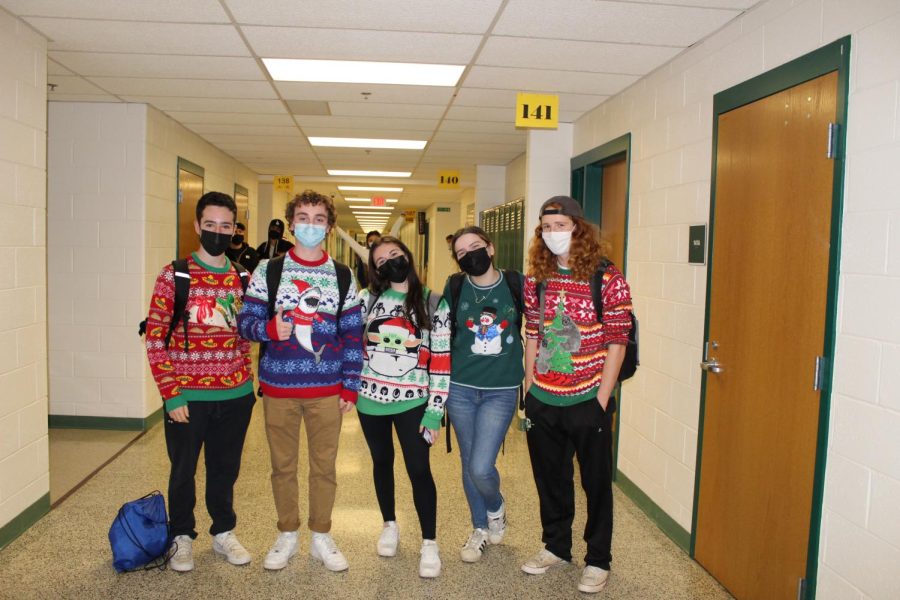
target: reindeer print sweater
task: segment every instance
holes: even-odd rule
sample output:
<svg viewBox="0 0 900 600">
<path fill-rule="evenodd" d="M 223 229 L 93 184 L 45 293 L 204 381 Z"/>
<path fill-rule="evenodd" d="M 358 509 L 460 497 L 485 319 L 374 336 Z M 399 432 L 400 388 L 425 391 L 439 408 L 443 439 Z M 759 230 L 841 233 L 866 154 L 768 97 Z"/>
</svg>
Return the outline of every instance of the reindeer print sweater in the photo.
<svg viewBox="0 0 900 600">
<path fill-rule="evenodd" d="M 285 255 L 281 279 L 275 294 L 276 316 L 271 319 L 267 315 L 269 292 L 267 282 L 268 261 L 262 261 L 253 274 L 238 319 L 238 327 L 242 336 L 253 341 L 267 342 L 266 351 L 261 353 L 258 376 L 263 393 L 269 397 L 301 399 L 338 395 L 345 401 L 356 403 L 362 359 L 361 337 L 362 324 L 355 280 L 351 282 L 343 303 L 342 313 L 338 316 L 339 292 L 334 262 L 324 251 L 321 259 L 312 262 L 303 260 L 292 249 Z M 279 308 L 282 320 L 292 322 L 293 328 L 288 340 L 278 341 L 275 322 Z"/>
<path fill-rule="evenodd" d="M 434 314 L 429 316 L 431 323 L 430 329 L 421 328 L 403 313 L 406 294 L 389 288 L 373 299 L 368 289 L 360 293 L 364 322 L 364 339 L 365 358 L 362 371 L 358 409 L 363 414 L 380 415 L 397 414 L 428 403 L 421 424 L 429 429 L 439 430 L 449 385 L 450 369 L 450 344 L 449 309 L 445 300 L 441 299 Z M 426 306 L 429 291 L 425 288 Z"/>
<path fill-rule="evenodd" d="M 249 343 L 238 336 L 236 315 L 240 309 L 243 293 L 240 277 L 227 259 L 223 269 L 204 264 L 193 254 L 187 259 L 191 282 L 186 310 L 189 316 L 188 323 L 187 350 L 185 346 L 184 328 L 180 321 L 175 327 L 169 346 L 165 347 L 165 338 L 173 317 L 175 292 L 174 271 L 171 264 L 164 267 L 156 280 L 148 314 L 145 343 L 152 374 L 168 411 L 185 405 L 189 401 L 217 401 L 237 398 L 252 393 L 252 373 L 250 368 Z"/>
</svg>

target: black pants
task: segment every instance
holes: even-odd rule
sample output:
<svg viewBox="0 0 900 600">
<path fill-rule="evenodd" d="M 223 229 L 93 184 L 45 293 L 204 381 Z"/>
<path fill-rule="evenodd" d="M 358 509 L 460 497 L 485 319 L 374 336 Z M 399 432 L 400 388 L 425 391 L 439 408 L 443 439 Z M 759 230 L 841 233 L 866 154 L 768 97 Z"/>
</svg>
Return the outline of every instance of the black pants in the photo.
<svg viewBox="0 0 900 600">
<path fill-rule="evenodd" d="M 611 541 L 613 521 L 613 503 L 611 481 L 611 416 L 616 407 L 612 398 L 605 413 L 595 399 L 565 407 L 550 406 L 539 401 L 529 393 L 526 397 L 526 414 L 533 424 L 526 436 L 539 500 L 543 542 L 548 550 L 560 558 L 571 561 L 572 529 L 575 508 L 573 455 L 577 457 L 582 485 L 587 501 L 587 519 L 583 539 L 587 543 L 586 564 L 609 570 L 611 558 Z"/>
<path fill-rule="evenodd" d="M 236 399 L 220 401 L 189 401 L 189 423 L 177 423 L 166 417 L 164 421 L 166 444 L 171 466 L 168 493 L 171 536 L 186 535 L 196 539 L 194 508 L 196 503 L 195 474 L 200 452 L 203 446 L 206 471 L 206 505 L 213 522 L 208 533 L 213 535 L 234 529 L 237 520 L 233 508 L 233 487 L 238 477 L 243 446 L 255 399 L 252 393 Z"/>
<path fill-rule="evenodd" d="M 420 524 L 423 539 L 435 540 L 437 500 L 436 488 L 430 468 L 429 447 L 418 432 L 425 409 L 425 404 L 399 414 L 378 416 L 359 413 L 359 420 L 373 460 L 373 474 L 377 499 L 384 521 L 395 521 L 394 448 L 392 434 L 392 425 L 396 430 L 413 493 L 413 498 Z"/>
</svg>

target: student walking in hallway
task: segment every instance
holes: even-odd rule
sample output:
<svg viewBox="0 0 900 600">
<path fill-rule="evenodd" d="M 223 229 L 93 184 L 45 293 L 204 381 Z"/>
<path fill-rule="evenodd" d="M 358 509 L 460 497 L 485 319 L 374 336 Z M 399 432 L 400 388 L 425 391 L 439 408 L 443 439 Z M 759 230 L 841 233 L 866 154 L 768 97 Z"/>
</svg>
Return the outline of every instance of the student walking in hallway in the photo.
<svg viewBox="0 0 900 600">
<path fill-rule="evenodd" d="M 244 441 L 255 400 L 250 366 L 249 343 L 237 335 L 237 316 L 249 272 L 230 262 L 224 253 L 232 238 L 237 209 L 233 199 L 225 193 L 207 192 L 197 202 L 195 227 L 201 245 L 188 259 L 165 266 L 156 281 L 146 324 L 146 347 L 152 373 L 165 405 L 165 439 L 171 466 L 168 489 L 171 535 L 174 540 L 169 566 L 176 571 L 191 571 L 194 567 L 192 543 L 196 536 L 194 510 L 196 499 L 194 478 L 201 449 L 205 451 L 207 509 L 213 521 L 209 531 L 213 538 L 213 549 L 235 565 L 248 564 L 252 558 L 233 533 L 237 521 L 233 506 L 233 489 L 239 473 Z M 182 290 L 188 286 L 188 295 L 184 299 Z"/>
<path fill-rule="evenodd" d="M 238 320 L 241 334 L 254 341 L 265 342 L 258 367 L 264 402 L 266 429 L 272 464 L 271 480 L 280 533 L 264 560 L 265 569 L 280 570 L 297 551 L 300 522 L 297 475 L 300 423 L 305 419 L 309 454 L 309 528 L 312 533 L 310 555 L 332 571 L 344 571 L 350 565 L 330 535 L 337 483 L 335 468 L 342 417 L 356 403 L 362 362 L 360 309 L 352 274 L 347 266 L 335 261 L 323 250 L 323 241 L 337 219 L 332 199 L 309 189 L 291 199 L 285 213 L 298 244 L 285 255 L 262 263 L 254 273 Z"/>
</svg>

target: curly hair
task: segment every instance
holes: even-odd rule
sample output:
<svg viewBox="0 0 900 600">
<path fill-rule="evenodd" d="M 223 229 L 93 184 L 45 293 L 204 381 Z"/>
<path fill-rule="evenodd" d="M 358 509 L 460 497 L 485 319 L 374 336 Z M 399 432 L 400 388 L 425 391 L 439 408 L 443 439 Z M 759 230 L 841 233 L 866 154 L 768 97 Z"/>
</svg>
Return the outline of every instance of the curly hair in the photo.
<svg viewBox="0 0 900 600">
<path fill-rule="evenodd" d="M 333 227 L 336 221 L 336 212 L 333 201 L 330 197 L 310 189 L 306 189 L 300 194 L 295 195 L 287 204 L 285 210 L 285 217 L 291 229 L 293 226 L 295 213 L 298 206 L 303 205 L 322 205 L 326 208 L 329 228 Z"/>
<path fill-rule="evenodd" d="M 578 281 L 588 281 L 607 257 L 609 251 L 608 244 L 601 241 L 596 226 L 580 217 L 570 217 L 575 224 L 572 237 L 568 261 L 568 266 L 572 272 L 572 277 Z M 542 228 L 540 222 L 535 229 L 535 235 L 531 241 L 528 254 L 528 269 L 527 274 L 534 277 L 539 282 L 544 281 L 554 276 L 558 271 L 558 264 L 557 257 L 551 252 L 542 239 Z"/>
<path fill-rule="evenodd" d="M 391 282 L 380 273 L 375 264 L 375 249 L 384 244 L 392 244 L 398 247 L 405 256 L 410 266 L 409 273 L 407 277 L 408 289 L 405 299 L 404 306 L 405 317 L 422 329 L 431 331 L 431 323 L 426 305 L 426 300 L 424 296 L 424 287 L 416 271 L 412 253 L 409 249 L 400 239 L 390 236 L 384 236 L 375 242 L 369 252 L 368 264 L 369 290 L 372 297 L 377 297 L 390 288 Z"/>
</svg>

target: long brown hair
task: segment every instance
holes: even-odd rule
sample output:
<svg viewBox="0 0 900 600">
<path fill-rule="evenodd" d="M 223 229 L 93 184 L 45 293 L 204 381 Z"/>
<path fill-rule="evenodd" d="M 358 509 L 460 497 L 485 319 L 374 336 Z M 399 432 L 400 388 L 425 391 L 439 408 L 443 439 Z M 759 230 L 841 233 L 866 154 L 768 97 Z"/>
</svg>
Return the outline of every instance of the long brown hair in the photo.
<svg viewBox="0 0 900 600">
<path fill-rule="evenodd" d="M 409 273 L 407 277 L 408 289 L 404 303 L 404 317 L 416 324 L 420 329 L 431 330 L 431 324 L 425 304 L 424 295 L 424 287 L 417 274 L 412 254 L 406 245 L 400 239 L 390 236 L 384 236 L 375 242 L 369 251 L 368 270 L 369 284 L 368 288 L 371 295 L 377 297 L 390 287 L 391 282 L 380 274 L 375 265 L 374 255 L 376 248 L 384 244 L 392 244 L 398 247 L 405 256 L 410 266 Z"/>
<path fill-rule="evenodd" d="M 596 227 L 581 217 L 569 217 L 575 224 L 572 236 L 568 262 L 568 267 L 572 272 L 573 279 L 580 281 L 588 281 L 608 255 L 608 245 L 601 241 Z M 533 277 L 539 282 L 544 281 L 554 276 L 558 271 L 558 264 L 557 257 L 551 252 L 542 239 L 542 226 L 539 222 L 530 244 L 528 258 L 528 275 Z M 551 204 L 546 207 L 561 208 L 557 205 Z"/>
</svg>

